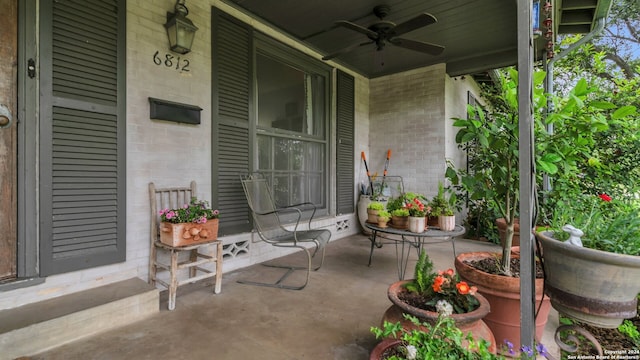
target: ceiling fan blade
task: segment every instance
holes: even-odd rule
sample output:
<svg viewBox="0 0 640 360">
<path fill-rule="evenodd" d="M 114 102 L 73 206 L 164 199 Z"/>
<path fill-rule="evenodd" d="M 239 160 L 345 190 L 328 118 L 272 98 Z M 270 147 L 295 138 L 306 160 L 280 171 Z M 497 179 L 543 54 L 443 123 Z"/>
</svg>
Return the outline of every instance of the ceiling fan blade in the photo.
<svg viewBox="0 0 640 360">
<path fill-rule="evenodd" d="M 443 52 L 445 48 L 443 46 L 424 42 L 418 41 L 399 38 L 395 38 L 389 41 L 394 45 L 408 49 L 425 53 L 432 55 L 439 55 Z"/>
<path fill-rule="evenodd" d="M 414 30 L 437 22 L 437 19 L 432 15 L 428 13 L 423 13 L 419 15 L 402 23 L 396 25 L 392 31 L 394 36 L 398 36 L 409 32 Z"/>
<path fill-rule="evenodd" d="M 344 27 L 361 33 L 364 34 L 373 39 L 377 39 L 379 35 L 375 32 L 369 29 L 354 23 L 348 21 L 342 20 L 334 22 L 336 25 Z"/>
<path fill-rule="evenodd" d="M 342 49 L 338 51 L 331 54 L 329 54 L 323 57 L 322 60 L 329 60 L 334 58 L 338 56 L 351 51 L 361 46 L 369 45 L 370 44 L 374 43 L 374 41 L 366 41 L 368 42 L 361 43 L 357 43 Z"/>
</svg>

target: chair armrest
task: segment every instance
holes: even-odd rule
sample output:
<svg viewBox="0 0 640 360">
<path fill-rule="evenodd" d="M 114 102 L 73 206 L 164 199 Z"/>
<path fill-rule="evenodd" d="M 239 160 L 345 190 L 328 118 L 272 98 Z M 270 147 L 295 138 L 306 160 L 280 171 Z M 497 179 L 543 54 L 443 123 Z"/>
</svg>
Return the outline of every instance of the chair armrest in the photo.
<svg viewBox="0 0 640 360">
<path fill-rule="evenodd" d="M 276 214 L 277 217 L 280 213 L 297 213 L 297 217 L 293 231 L 296 232 L 302 217 L 302 212 L 299 208 L 295 207 L 287 207 L 283 208 L 278 208 L 272 211 L 265 212 L 261 212 L 255 211 L 253 212 L 258 215 L 263 215 Z"/>
<path fill-rule="evenodd" d="M 286 209 L 295 208 L 300 210 L 301 211 L 300 209 L 304 207 L 308 207 L 313 210 L 308 222 L 308 229 L 311 229 L 311 223 L 314 217 L 317 210 L 317 206 L 314 204 L 310 202 L 304 202 L 298 204 L 288 205 L 281 208 L 282 209 Z M 298 222 L 301 219 L 299 218 Z"/>
</svg>

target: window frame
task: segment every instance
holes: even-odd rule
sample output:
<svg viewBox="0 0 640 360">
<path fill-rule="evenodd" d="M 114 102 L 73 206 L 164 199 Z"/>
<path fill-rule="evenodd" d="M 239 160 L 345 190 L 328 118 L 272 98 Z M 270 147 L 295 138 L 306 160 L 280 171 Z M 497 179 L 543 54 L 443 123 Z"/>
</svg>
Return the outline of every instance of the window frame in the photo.
<svg viewBox="0 0 640 360">
<path fill-rule="evenodd" d="M 333 89 L 332 74 L 332 68 L 318 60 L 291 47 L 263 33 L 255 32 L 253 44 L 253 96 L 252 101 L 254 105 L 250 120 L 251 158 L 251 171 L 258 171 L 258 135 L 288 139 L 319 143 L 324 145 L 323 173 L 321 178 L 324 183 L 324 193 L 322 197 L 323 206 L 317 209 L 316 215 L 329 215 L 331 207 L 330 199 L 333 192 L 330 181 L 332 132 L 331 110 Z M 286 130 L 258 125 L 258 86 L 257 59 L 258 55 L 264 56 L 299 70 L 307 74 L 312 74 L 324 77 L 324 132 L 322 136 L 298 133 Z M 271 185 L 272 179 L 271 174 L 265 174 Z M 295 220 L 286 218 L 285 222 Z"/>
</svg>

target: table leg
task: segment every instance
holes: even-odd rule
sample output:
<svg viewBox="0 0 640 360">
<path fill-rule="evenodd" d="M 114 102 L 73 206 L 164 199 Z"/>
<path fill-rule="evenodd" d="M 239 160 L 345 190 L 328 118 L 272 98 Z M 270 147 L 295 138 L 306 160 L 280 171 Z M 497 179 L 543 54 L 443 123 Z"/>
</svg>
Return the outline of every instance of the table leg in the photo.
<svg viewBox="0 0 640 360">
<path fill-rule="evenodd" d="M 405 277 L 409 257 L 410 255 L 411 247 L 413 246 L 411 242 L 407 240 L 405 236 L 401 235 L 403 241 L 396 241 L 395 245 L 396 247 L 397 267 L 399 278 L 399 280 L 404 280 L 404 275 Z M 398 251 L 398 243 L 401 243 L 400 247 L 402 248 Z"/>
<path fill-rule="evenodd" d="M 370 235 L 369 239 L 371 242 L 371 246 L 369 258 L 368 266 L 370 266 L 372 261 L 372 257 L 374 249 L 377 232 L 376 230 L 372 230 L 372 234 Z"/>
</svg>

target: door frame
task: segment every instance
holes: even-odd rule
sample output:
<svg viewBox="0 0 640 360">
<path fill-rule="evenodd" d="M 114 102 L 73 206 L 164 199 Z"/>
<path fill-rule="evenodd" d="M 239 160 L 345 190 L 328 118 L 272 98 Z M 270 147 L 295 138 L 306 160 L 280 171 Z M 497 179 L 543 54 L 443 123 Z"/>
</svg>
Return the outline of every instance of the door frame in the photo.
<svg viewBox="0 0 640 360">
<path fill-rule="evenodd" d="M 38 275 L 38 236 L 39 220 L 37 208 L 37 156 L 38 116 L 38 87 L 39 77 L 38 73 L 37 16 L 37 0 L 18 0 L 18 38 L 17 110 L 14 119 L 18 128 L 17 141 L 17 241 L 17 279 L 0 284 L 0 291 L 4 291 L 38 284 L 45 281 Z M 28 73 L 28 59 L 33 59 L 35 63 L 35 77 L 30 77 Z"/>
</svg>

